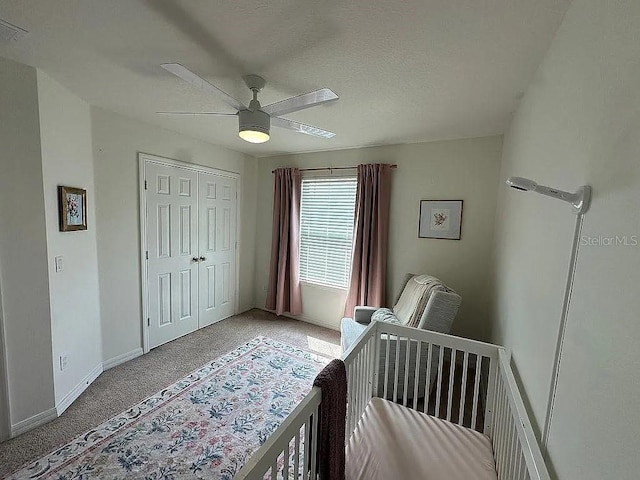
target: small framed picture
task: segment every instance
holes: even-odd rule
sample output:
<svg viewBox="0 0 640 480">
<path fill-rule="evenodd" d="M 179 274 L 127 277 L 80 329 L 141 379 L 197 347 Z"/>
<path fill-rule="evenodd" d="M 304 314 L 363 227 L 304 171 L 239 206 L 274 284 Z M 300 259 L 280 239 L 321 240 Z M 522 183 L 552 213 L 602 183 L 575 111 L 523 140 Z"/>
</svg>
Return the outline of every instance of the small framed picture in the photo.
<svg viewBox="0 0 640 480">
<path fill-rule="evenodd" d="M 82 230 L 87 230 L 87 201 L 86 190 L 78 188 L 63 186 L 58 186 L 59 220 L 59 230 L 63 232 Z"/>
<path fill-rule="evenodd" d="M 418 234 L 419 238 L 430 238 L 460 240 L 461 236 L 461 231 L 463 200 L 421 200 L 420 205 L 419 230 Z"/>
</svg>

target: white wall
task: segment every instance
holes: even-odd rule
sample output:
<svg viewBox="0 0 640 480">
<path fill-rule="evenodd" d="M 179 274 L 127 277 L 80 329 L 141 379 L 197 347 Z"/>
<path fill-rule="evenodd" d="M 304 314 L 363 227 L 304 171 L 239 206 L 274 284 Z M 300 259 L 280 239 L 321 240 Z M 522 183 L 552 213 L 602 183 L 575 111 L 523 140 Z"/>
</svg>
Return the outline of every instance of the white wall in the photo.
<svg viewBox="0 0 640 480">
<path fill-rule="evenodd" d="M 52 408 L 54 403 L 54 382 L 52 366 L 51 332 L 44 203 L 36 69 L 0 58 L 0 185 L 0 268 L 2 292 L 2 309 L 8 377 L 11 424 L 15 425 Z"/>
<path fill-rule="evenodd" d="M 485 278 L 488 273 L 493 235 L 496 201 L 496 185 L 502 149 L 502 137 L 483 138 L 378 147 L 263 158 L 259 160 L 258 229 L 263 240 L 256 245 L 256 305 L 264 308 L 268 277 L 271 236 L 273 182 L 272 169 L 283 166 L 315 167 L 356 165 L 360 163 L 394 163 L 399 166 L 392 173 L 388 270 L 388 302 L 393 302 L 407 272 L 435 274 L 462 295 L 463 305 L 454 324 L 454 332 L 473 338 L 485 338 L 489 289 Z M 458 241 L 418 238 L 419 202 L 423 199 L 464 199 L 462 239 Z M 303 319 L 337 329 L 343 312 L 346 292 L 303 284 Z"/>
<path fill-rule="evenodd" d="M 583 245 L 579 248 L 575 278 L 548 447 L 549 464 L 559 479 L 636 479 L 640 468 L 638 441 L 640 382 L 640 323 L 637 316 L 640 309 L 640 246 L 606 245 L 599 239 L 627 235 L 627 243 L 633 243 L 632 235 L 640 235 L 640 36 L 640 2 L 619 0 L 574 0 L 536 77 L 522 101 L 506 139 L 499 189 L 500 195 L 496 234 L 496 317 L 493 338 L 509 347 L 540 429 L 543 425 L 553 359 L 552 355 L 559 322 L 574 218 L 567 206 L 540 196 L 509 191 L 501 184 L 508 175 L 528 176 L 542 183 L 570 190 L 586 182 L 594 188 L 592 207 L 584 218 L 583 239 L 594 238 L 595 245 Z"/>
<path fill-rule="evenodd" d="M 243 311 L 254 307 L 254 259 L 256 216 L 256 172 L 257 162 L 255 158 L 147 124 L 95 107 L 91 107 L 96 193 L 96 214 L 103 348 L 104 361 L 141 349 L 142 333 L 139 243 L 139 220 L 138 153 L 143 152 L 186 162 L 241 173 L 241 196 L 240 200 L 241 230 L 239 241 L 240 257 L 239 276 L 240 283 L 239 310 Z"/>
<path fill-rule="evenodd" d="M 42 72 L 37 71 L 38 89 L 47 237 L 55 396 L 58 413 L 80 394 L 102 369 L 102 351 L 99 299 L 93 159 L 89 105 Z M 86 231 L 59 232 L 58 197 L 57 189 L 58 184 L 87 189 L 87 207 L 88 227 Z M 64 267 L 63 272 L 55 273 L 54 260 L 56 256 L 63 256 Z M 59 356 L 64 353 L 68 356 L 68 364 L 63 372 L 60 367 Z"/>
</svg>

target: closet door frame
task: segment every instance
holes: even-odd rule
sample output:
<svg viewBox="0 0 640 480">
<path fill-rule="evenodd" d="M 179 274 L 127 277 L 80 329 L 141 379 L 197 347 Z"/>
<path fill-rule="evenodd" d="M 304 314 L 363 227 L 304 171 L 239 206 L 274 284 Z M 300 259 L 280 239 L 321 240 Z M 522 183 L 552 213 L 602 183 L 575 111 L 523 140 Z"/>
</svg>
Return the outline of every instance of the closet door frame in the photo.
<svg viewBox="0 0 640 480">
<path fill-rule="evenodd" d="M 138 156 L 139 166 L 139 188 L 140 250 L 141 294 L 142 314 L 142 329 L 143 351 L 146 355 L 149 351 L 149 301 L 147 259 L 147 218 L 146 214 L 147 204 L 145 168 L 148 163 L 153 163 L 168 166 L 178 167 L 197 172 L 207 173 L 235 179 L 237 192 L 236 215 L 236 241 L 239 246 L 241 239 L 240 233 L 241 217 L 241 177 L 239 173 L 198 165 L 140 152 Z M 239 294 L 239 249 L 236 245 L 235 254 L 235 282 L 234 305 L 234 314 L 238 314 Z"/>
</svg>

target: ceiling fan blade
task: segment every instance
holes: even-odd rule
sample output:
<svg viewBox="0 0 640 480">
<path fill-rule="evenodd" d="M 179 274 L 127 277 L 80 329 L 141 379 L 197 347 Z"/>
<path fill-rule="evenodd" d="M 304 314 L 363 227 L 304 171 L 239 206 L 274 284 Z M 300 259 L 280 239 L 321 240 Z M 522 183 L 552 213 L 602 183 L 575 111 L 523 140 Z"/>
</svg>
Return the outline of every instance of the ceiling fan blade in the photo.
<svg viewBox="0 0 640 480">
<path fill-rule="evenodd" d="M 205 80 L 182 65 L 177 63 L 169 63 L 165 64 L 160 64 L 162 68 L 197 87 L 207 92 L 215 95 L 237 110 L 242 110 L 247 108 L 246 106 L 217 87 Z"/>
<path fill-rule="evenodd" d="M 209 112 L 191 112 L 169 111 L 159 111 L 155 114 L 167 115 L 186 116 L 237 116 L 237 113 L 231 113 Z"/>
<path fill-rule="evenodd" d="M 273 117 L 279 116 L 308 108 L 339 99 L 338 95 L 328 88 L 323 88 L 318 90 L 317 90 L 283 100 L 263 107 L 262 110 Z"/>
<path fill-rule="evenodd" d="M 291 120 L 279 117 L 271 117 L 271 125 L 292 130 L 301 133 L 309 135 L 328 139 L 334 137 L 336 134 L 332 132 Z"/>
</svg>

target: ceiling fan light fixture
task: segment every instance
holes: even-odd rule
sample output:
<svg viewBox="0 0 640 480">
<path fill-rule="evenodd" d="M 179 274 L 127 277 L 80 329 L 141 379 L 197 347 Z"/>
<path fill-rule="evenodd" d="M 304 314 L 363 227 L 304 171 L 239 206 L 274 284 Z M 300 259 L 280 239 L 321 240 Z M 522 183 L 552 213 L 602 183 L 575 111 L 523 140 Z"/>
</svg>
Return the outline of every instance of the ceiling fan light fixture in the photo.
<svg viewBox="0 0 640 480">
<path fill-rule="evenodd" d="M 335 133 L 281 117 L 283 115 L 337 100 L 339 95 L 327 88 L 323 88 L 267 105 L 263 108 L 258 100 L 258 93 L 265 87 L 265 80 L 257 75 L 247 75 L 243 77 L 246 85 L 252 92 L 252 98 L 248 107 L 184 66 L 178 63 L 168 63 L 160 65 L 163 69 L 198 88 L 205 92 L 216 96 L 234 109 L 238 113 L 198 112 L 155 112 L 161 114 L 188 115 L 212 115 L 228 116 L 237 115 L 239 119 L 239 136 L 245 141 L 257 144 L 267 142 L 270 138 L 271 118 L 275 126 L 315 137 L 329 139 L 335 136 Z"/>
<path fill-rule="evenodd" d="M 270 135 L 266 133 L 260 131 L 250 130 L 240 130 L 239 135 L 242 139 L 248 142 L 257 144 L 266 142 L 270 139 Z"/>
<path fill-rule="evenodd" d="M 264 143 L 270 139 L 270 116 L 266 113 L 260 110 L 253 111 L 247 110 L 241 110 L 239 113 L 239 136 L 244 140 L 251 143 Z"/>
</svg>

